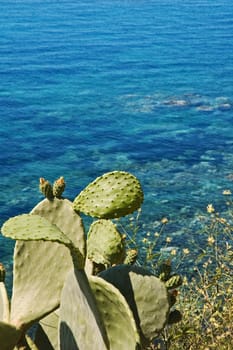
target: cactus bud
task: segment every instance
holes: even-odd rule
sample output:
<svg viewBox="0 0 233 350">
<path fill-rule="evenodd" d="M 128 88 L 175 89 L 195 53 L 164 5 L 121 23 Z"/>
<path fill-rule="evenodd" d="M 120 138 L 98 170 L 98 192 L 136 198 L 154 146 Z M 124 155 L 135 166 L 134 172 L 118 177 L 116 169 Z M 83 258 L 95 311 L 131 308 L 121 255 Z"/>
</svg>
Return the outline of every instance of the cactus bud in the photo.
<svg viewBox="0 0 233 350">
<path fill-rule="evenodd" d="M 62 176 L 56 180 L 53 185 L 53 195 L 58 198 L 61 198 L 61 196 L 64 191 L 66 185 L 64 179 L 64 177 Z"/>
<path fill-rule="evenodd" d="M 173 289 L 178 287 L 181 286 L 183 281 L 181 276 L 179 275 L 174 275 L 170 277 L 165 283 L 166 287 L 169 289 Z"/>
<path fill-rule="evenodd" d="M 170 260 L 166 260 L 166 261 L 162 263 L 159 267 L 159 277 L 162 281 L 166 281 L 170 278 L 171 270 L 171 264 Z"/>
<path fill-rule="evenodd" d="M 53 194 L 53 190 L 51 184 L 46 179 L 42 178 L 40 178 L 39 183 L 39 188 L 43 195 L 44 193 L 45 197 L 49 200 L 53 200 L 54 196 Z"/>
<path fill-rule="evenodd" d="M 5 278 L 6 272 L 4 267 L 2 263 L 0 263 L 0 282 L 5 282 Z"/>
<path fill-rule="evenodd" d="M 129 249 L 131 250 L 127 251 L 125 261 L 124 259 L 124 264 L 131 265 L 132 265 L 136 262 L 138 254 L 138 251 L 135 249 Z"/>
</svg>

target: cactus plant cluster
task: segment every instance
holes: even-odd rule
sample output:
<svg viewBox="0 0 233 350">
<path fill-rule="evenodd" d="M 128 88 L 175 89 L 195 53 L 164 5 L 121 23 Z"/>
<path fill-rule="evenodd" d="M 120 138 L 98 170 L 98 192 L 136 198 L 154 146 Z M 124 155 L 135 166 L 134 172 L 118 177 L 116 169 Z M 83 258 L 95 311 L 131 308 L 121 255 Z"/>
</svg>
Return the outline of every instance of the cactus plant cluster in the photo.
<svg viewBox="0 0 233 350">
<path fill-rule="evenodd" d="M 143 192 L 139 181 L 131 174 L 120 171 L 114 171 L 103 175 L 87 186 L 72 202 L 62 197 L 65 186 L 64 178 L 60 177 L 53 185 L 43 178 L 40 179 L 39 188 L 46 198 L 36 205 L 31 212 L 11 218 L 4 223 L 1 230 L 3 235 L 16 240 L 14 253 L 13 286 L 11 301 L 9 303 L 4 283 L 5 273 L 4 268 L 0 265 L 0 338 L 1 350 L 25 349 L 38 350 L 87 350 L 91 349 L 102 350 L 139 350 L 147 346 L 162 330 L 169 320 L 173 303 L 170 290 L 181 282 L 173 276 L 165 282 L 144 269 L 134 266 L 137 256 L 137 250 L 126 251 L 124 238 L 111 219 L 127 215 L 140 207 L 143 200 Z M 91 225 L 86 235 L 80 212 L 97 218 Z M 33 324 L 38 324 L 33 340 L 26 334 Z"/>
</svg>

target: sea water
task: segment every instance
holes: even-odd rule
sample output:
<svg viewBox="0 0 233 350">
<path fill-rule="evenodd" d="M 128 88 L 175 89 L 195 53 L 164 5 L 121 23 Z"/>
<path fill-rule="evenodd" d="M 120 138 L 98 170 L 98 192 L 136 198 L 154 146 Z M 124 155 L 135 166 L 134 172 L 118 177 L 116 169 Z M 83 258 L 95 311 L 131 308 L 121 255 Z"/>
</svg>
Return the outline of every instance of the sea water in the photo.
<svg viewBox="0 0 233 350">
<path fill-rule="evenodd" d="M 11 216 L 29 212 L 42 197 L 38 190 L 39 177 L 44 177 L 52 182 L 60 176 L 64 176 L 67 184 L 65 196 L 72 199 L 91 181 L 101 174 L 113 170 L 130 171 L 141 181 L 145 196 L 141 217 L 143 223 L 140 229 L 141 238 L 148 231 L 155 230 L 162 217 L 169 217 L 168 234 L 173 237 L 177 246 L 184 244 L 183 234 L 195 234 L 194 226 L 196 214 L 204 211 L 208 203 L 213 203 L 220 211 L 224 201 L 221 191 L 228 189 L 233 190 L 233 20 L 233 4 L 231 0 L 86 0 L 0 0 L 0 116 L 1 124 L 0 154 L 1 172 L 0 225 Z M 0 260 L 10 268 L 12 260 L 13 241 L 0 237 Z"/>
</svg>

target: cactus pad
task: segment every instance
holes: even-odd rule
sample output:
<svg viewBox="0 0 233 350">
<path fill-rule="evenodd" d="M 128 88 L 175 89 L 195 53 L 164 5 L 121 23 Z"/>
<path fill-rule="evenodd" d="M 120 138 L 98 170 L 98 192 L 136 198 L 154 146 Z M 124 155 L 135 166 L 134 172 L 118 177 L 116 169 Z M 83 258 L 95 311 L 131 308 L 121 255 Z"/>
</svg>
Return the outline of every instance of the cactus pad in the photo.
<svg viewBox="0 0 233 350">
<path fill-rule="evenodd" d="M 61 295 L 60 318 L 59 324 L 60 344 L 60 350 L 105 350 L 109 349 L 109 345 L 105 328 L 100 316 L 93 293 L 91 289 L 85 273 L 83 270 L 72 270 L 68 275 Z"/>
<path fill-rule="evenodd" d="M 6 289 L 4 282 L 0 282 L 0 321 L 7 322 L 9 322 L 10 314 L 9 305 L 9 301 Z"/>
<path fill-rule="evenodd" d="M 76 213 L 74 211 L 72 202 L 67 199 L 62 199 L 54 198 L 53 202 L 45 199 L 36 205 L 31 212 L 33 214 L 39 215 L 50 221 L 51 223 L 56 225 L 72 242 L 75 247 L 79 249 L 84 259 L 86 254 L 86 242 L 83 224 L 81 217 Z"/>
<path fill-rule="evenodd" d="M 7 322 L 9 322 L 9 312 L 10 314 L 9 307 L 9 301 L 6 288 L 4 281 L 5 281 L 5 277 L 6 271 L 5 273 L 5 268 L 1 262 L 0 264 L 0 321 Z"/>
<path fill-rule="evenodd" d="M 58 350 L 58 328 L 59 316 L 59 312 L 60 311 L 56 310 L 41 320 L 40 321 L 36 331 L 35 338 L 34 342 L 39 349 L 54 350 Z"/>
<path fill-rule="evenodd" d="M 151 340 L 156 337 L 166 324 L 170 308 L 168 292 L 163 282 L 148 271 L 138 266 L 122 265 L 118 265 L 100 273 L 99 276 L 111 283 L 121 292 L 126 299 L 132 311 L 139 330 L 144 338 L 148 340 Z"/>
<path fill-rule="evenodd" d="M 71 242 L 56 226 L 52 224 L 46 219 L 38 215 L 22 214 L 23 215 L 16 216 L 11 218 L 4 223 L 2 227 L 2 232 L 4 236 L 14 239 L 21 240 L 40 240 L 56 242 L 64 244 L 69 246 Z"/>
<path fill-rule="evenodd" d="M 25 335 L 25 339 L 28 347 L 28 349 L 33 350 L 40 350 L 36 345 L 32 339 L 27 335 Z M 45 349 L 48 350 L 50 349 Z"/>
<path fill-rule="evenodd" d="M 88 233 L 87 244 L 87 254 L 88 258 L 98 264 L 102 264 L 106 266 L 110 266 L 114 264 L 119 264 L 124 260 L 125 254 L 125 248 L 122 236 L 118 231 L 115 224 L 108 220 L 103 219 L 96 221 L 91 225 Z"/>
<path fill-rule="evenodd" d="M 28 328 L 32 322 L 39 319 L 59 306 L 60 298 L 60 294 L 67 272 L 73 265 L 69 250 L 56 242 L 59 242 L 78 252 L 76 248 L 72 246 L 70 239 L 66 236 L 53 224 L 46 219 L 38 215 L 28 214 L 24 214 L 10 219 L 3 225 L 2 231 L 6 236 L 21 239 L 16 242 L 14 257 L 14 279 L 12 300 L 11 313 L 11 321 L 15 326 Z M 83 258 L 79 252 L 80 261 L 80 265 L 84 266 Z M 20 240 L 32 240 L 32 242 L 24 242 Z M 54 241 L 52 242 L 41 242 L 44 240 Z"/>
<path fill-rule="evenodd" d="M 99 310 L 106 329 L 110 345 L 110 350 L 136 350 L 140 342 L 140 338 L 138 334 L 134 318 L 130 309 L 125 299 L 119 291 L 119 290 L 112 285 L 101 278 L 94 276 L 89 276 L 89 282 L 95 297 L 97 304 Z"/>
<path fill-rule="evenodd" d="M 133 212 L 139 208 L 143 201 L 143 192 L 140 183 L 136 177 L 129 173 L 121 171 L 114 171 L 105 174 L 99 177 L 85 188 L 74 200 L 74 210 L 94 217 L 110 219 L 127 215 Z"/>
</svg>

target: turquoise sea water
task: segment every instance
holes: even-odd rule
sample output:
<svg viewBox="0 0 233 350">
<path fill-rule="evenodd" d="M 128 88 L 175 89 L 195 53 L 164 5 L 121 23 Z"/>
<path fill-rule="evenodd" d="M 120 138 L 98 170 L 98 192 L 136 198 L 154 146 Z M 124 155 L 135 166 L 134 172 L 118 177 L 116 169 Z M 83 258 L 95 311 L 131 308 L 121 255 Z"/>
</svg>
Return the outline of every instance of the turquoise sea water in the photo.
<svg viewBox="0 0 233 350">
<path fill-rule="evenodd" d="M 224 200 L 221 194 L 224 189 L 233 189 L 233 28 L 233 4 L 231 0 L 159 0 L 96 0 L 92 1 L 52 0 L 0 0 L 0 121 L 0 159 L 1 169 L 0 224 L 11 216 L 29 211 L 42 198 L 38 190 L 38 179 L 43 176 L 52 182 L 63 174 L 67 183 L 66 196 L 71 199 L 91 181 L 103 173 L 112 170 L 123 170 L 132 172 L 141 181 L 145 194 L 142 215 L 144 225 L 141 229 L 141 236 L 148 230 L 153 231 L 160 219 L 165 215 L 170 218 L 169 234 L 174 237 L 176 246 L 183 242 L 183 232 L 194 234 L 195 214 L 205 210 L 207 204 L 211 202 L 220 210 Z M 0 237 L 0 260 L 10 265 L 13 243 Z"/>
</svg>

